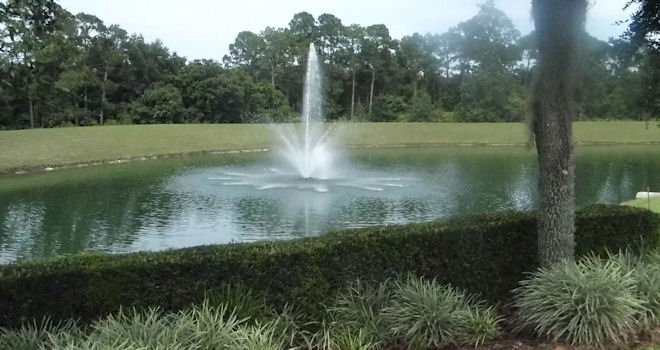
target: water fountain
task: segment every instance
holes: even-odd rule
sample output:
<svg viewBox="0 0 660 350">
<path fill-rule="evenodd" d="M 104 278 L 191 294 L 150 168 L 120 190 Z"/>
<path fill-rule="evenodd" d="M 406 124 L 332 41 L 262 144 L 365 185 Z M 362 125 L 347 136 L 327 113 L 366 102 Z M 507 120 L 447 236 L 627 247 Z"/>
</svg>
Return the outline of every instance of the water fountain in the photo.
<svg viewBox="0 0 660 350">
<path fill-rule="evenodd" d="M 328 179 L 331 175 L 332 164 L 334 157 L 335 151 L 328 133 L 323 127 L 322 102 L 322 78 L 317 54 L 314 45 L 310 43 L 304 82 L 302 117 L 300 131 L 291 128 L 279 131 L 280 137 L 285 147 L 280 153 L 299 174 L 302 179 Z M 297 135 L 302 132 L 301 138 Z"/>
<path fill-rule="evenodd" d="M 218 176 L 209 177 L 210 180 L 220 180 L 224 186 L 251 186 L 261 190 L 292 188 L 323 193 L 327 192 L 333 187 L 342 187 L 355 188 L 370 191 L 382 191 L 388 187 L 404 187 L 403 182 L 410 179 L 385 176 L 381 173 L 377 174 L 358 172 L 345 162 L 338 161 L 341 155 L 331 132 L 324 128 L 322 106 L 322 77 L 319 58 L 313 44 L 310 44 L 304 82 L 302 116 L 300 125 L 273 126 L 282 144 L 275 148 L 278 161 L 266 171 L 238 172 L 225 172 Z"/>
</svg>

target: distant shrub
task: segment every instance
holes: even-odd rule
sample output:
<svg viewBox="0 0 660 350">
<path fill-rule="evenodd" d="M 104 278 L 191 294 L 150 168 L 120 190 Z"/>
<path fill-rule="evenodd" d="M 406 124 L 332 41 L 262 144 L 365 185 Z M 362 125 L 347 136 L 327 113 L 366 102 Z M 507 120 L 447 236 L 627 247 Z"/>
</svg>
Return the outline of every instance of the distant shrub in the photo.
<svg viewBox="0 0 660 350">
<path fill-rule="evenodd" d="M 582 344 L 601 345 L 607 343 L 621 343 L 636 326 L 636 316 L 644 310 L 644 302 L 637 297 L 635 289 L 636 282 L 633 276 L 624 269 L 616 261 L 592 256 L 575 263 L 559 264 L 553 267 L 538 270 L 516 290 L 517 297 L 515 303 L 524 325 L 534 329 L 537 334 L 557 340 L 566 340 L 574 344 Z"/>
<path fill-rule="evenodd" d="M 371 115 L 369 117 L 369 121 L 376 122 L 386 122 L 393 121 L 408 109 L 408 106 L 401 96 L 391 95 L 382 95 L 374 98 Z"/>
</svg>

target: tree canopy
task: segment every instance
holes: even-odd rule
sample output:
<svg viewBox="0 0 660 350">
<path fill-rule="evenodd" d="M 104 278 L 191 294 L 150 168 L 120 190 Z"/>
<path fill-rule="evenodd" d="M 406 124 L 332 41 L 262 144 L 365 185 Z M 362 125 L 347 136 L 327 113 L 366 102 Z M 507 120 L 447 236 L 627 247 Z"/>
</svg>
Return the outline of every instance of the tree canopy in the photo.
<svg viewBox="0 0 660 350">
<path fill-rule="evenodd" d="M 131 34 L 118 26 L 107 24 L 92 14 L 71 14 L 52 0 L 9 0 L 0 3 L 0 129 L 104 124 L 109 123 L 219 123 L 296 121 L 302 102 L 302 88 L 306 55 L 310 43 L 314 43 L 323 62 L 324 84 L 324 113 L 328 120 L 497 122 L 523 121 L 528 115 L 529 89 L 538 58 L 538 51 L 534 32 L 522 36 L 509 18 L 489 0 L 475 8 L 475 14 L 442 33 L 412 33 L 399 39 L 392 37 L 386 25 L 376 24 L 365 26 L 344 23 L 339 17 L 326 13 L 318 16 L 305 12 L 294 14 L 288 26 L 280 28 L 266 27 L 261 32 L 240 31 L 222 60 L 188 60 L 171 51 L 161 41 L 147 42 L 140 34 Z M 660 115 L 660 103 L 657 98 L 660 66 L 653 40 L 657 40 L 657 9 L 654 1 L 631 0 L 629 6 L 638 6 L 627 35 L 605 42 L 584 34 L 578 47 L 586 62 L 576 94 L 579 119 L 623 119 L 646 120 Z M 640 45 L 640 38 L 652 45 Z"/>
</svg>

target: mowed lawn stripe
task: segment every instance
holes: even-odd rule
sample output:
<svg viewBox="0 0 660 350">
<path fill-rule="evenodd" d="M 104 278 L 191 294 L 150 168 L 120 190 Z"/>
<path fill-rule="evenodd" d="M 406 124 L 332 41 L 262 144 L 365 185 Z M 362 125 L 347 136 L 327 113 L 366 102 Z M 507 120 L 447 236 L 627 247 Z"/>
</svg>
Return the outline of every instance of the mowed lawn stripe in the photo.
<svg viewBox="0 0 660 350">
<path fill-rule="evenodd" d="M 269 148 L 278 136 L 273 126 L 260 124 L 181 124 L 177 125 L 144 125 L 88 127 L 0 131 L 0 169 L 13 169 L 71 164 L 160 155 L 223 150 L 247 150 Z M 523 123 L 330 123 L 327 127 L 338 129 L 336 134 L 342 144 L 357 146 L 444 145 L 523 145 L 529 142 L 529 127 Z M 625 121 L 621 122 L 578 122 L 574 124 L 576 142 L 584 144 L 605 143 L 621 144 L 636 143 L 660 143 L 660 128 L 651 123 Z"/>
</svg>

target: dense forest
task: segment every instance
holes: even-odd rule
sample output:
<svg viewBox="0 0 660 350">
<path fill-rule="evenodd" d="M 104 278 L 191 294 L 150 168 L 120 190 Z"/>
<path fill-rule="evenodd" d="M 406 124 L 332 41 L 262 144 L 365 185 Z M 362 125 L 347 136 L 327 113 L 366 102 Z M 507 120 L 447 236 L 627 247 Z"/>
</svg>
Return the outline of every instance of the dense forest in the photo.
<svg viewBox="0 0 660 350">
<path fill-rule="evenodd" d="M 0 129 L 109 124 L 286 122 L 299 118 L 306 53 L 310 43 L 314 43 L 324 62 L 324 114 L 328 120 L 478 122 L 522 121 L 527 117 L 529 88 L 535 68 L 536 46 L 534 32 L 522 36 L 507 16 L 489 0 L 475 9 L 476 14 L 441 34 L 414 34 L 394 40 L 385 25 L 346 25 L 333 14 L 314 15 L 304 12 L 295 14 L 286 29 L 267 27 L 258 33 L 246 31 L 239 33 L 221 62 L 213 60 L 188 60 L 172 52 L 159 41 L 147 42 L 138 34 L 130 34 L 116 25 L 107 25 L 90 13 L 71 14 L 52 0 L 9 0 L 0 2 Z M 579 119 L 622 119 L 647 120 L 660 116 L 660 53 L 651 45 L 642 44 L 630 32 L 605 42 L 586 34 L 581 40 L 580 93 L 576 97 L 580 105 Z"/>
</svg>

